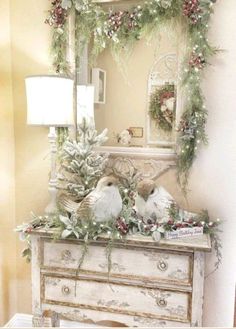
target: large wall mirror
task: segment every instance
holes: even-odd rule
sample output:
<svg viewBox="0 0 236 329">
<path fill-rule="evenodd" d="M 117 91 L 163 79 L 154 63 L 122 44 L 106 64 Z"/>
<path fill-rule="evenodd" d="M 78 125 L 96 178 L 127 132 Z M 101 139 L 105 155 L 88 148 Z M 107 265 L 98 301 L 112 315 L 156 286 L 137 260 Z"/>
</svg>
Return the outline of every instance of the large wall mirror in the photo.
<svg viewBox="0 0 236 329">
<path fill-rule="evenodd" d="M 97 58 L 93 66 L 89 65 L 88 54 L 92 45 L 88 45 L 81 61 L 82 65 L 79 71 L 79 83 L 93 84 L 95 86 L 94 117 L 96 128 L 99 132 L 108 127 L 108 140 L 105 146 L 122 149 L 126 153 L 135 148 L 135 151 L 146 152 L 153 150 L 168 153 L 174 153 L 176 140 L 176 128 L 181 112 L 182 99 L 179 84 L 179 74 L 184 52 L 184 34 L 181 28 L 181 24 L 166 24 L 160 29 L 141 39 L 136 41 L 128 56 L 126 50 L 119 60 L 115 59 L 110 48 L 106 48 Z M 127 2 L 116 1 L 112 3 L 99 3 L 103 8 L 118 13 L 129 9 L 132 1 Z"/>
<path fill-rule="evenodd" d="M 130 155 L 145 154 L 150 157 L 166 154 L 175 157 L 176 161 L 178 179 L 182 187 L 186 186 L 189 172 L 201 144 L 208 142 L 205 129 L 207 118 L 207 111 L 201 85 L 202 73 L 209 63 L 211 57 L 218 51 L 208 40 L 209 23 L 215 0 L 197 1 L 151 0 L 141 1 L 123 0 L 102 0 L 98 1 L 88 0 L 63 0 L 58 14 L 58 2 L 53 2 L 49 17 L 47 21 L 53 28 L 53 64 L 58 74 L 72 73 L 67 60 L 67 53 L 73 54 L 68 44 L 75 46 L 74 56 L 69 56 L 73 68 L 72 72 L 75 82 L 84 85 L 88 85 L 92 83 L 96 86 L 95 93 L 95 100 L 91 106 L 96 127 L 99 132 L 105 127 L 109 129 L 109 139 L 106 146 L 108 152 Z M 95 64 L 89 68 L 88 61 L 91 46 L 97 56 Z M 131 55 L 127 57 L 126 46 L 133 46 Z M 115 61 L 110 49 L 117 56 Z M 95 48 L 91 45 L 93 37 Z M 75 67 L 74 62 L 82 64 Z M 85 50 L 80 44 L 86 44 Z M 74 75 L 76 68 L 78 73 Z"/>
</svg>

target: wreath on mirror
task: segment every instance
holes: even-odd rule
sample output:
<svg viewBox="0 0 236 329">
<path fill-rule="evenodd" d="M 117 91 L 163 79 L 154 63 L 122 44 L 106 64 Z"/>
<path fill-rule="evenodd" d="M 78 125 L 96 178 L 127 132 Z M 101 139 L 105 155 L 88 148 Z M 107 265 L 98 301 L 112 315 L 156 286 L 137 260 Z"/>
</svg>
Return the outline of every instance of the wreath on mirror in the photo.
<svg viewBox="0 0 236 329">
<path fill-rule="evenodd" d="M 175 105 L 176 101 L 175 92 L 175 88 L 174 84 L 165 84 L 164 86 L 156 87 L 152 92 L 150 96 L 149 111 L 151 117 L 163 131 L 170 132 L 172 131 L 175 117 Z"/>
</svg>

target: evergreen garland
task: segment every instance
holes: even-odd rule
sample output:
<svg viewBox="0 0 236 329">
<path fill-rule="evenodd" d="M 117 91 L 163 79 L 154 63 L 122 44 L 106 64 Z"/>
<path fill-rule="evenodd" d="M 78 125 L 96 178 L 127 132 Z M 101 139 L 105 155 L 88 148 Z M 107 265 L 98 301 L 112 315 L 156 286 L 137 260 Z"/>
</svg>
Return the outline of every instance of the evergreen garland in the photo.
<svg viewBox="0 0 236 329">
<path fill-rule="evenodd" d="M 207 38 L 210 16 L 213 11 L 213 4 L 217 0 L 150 0 L 146 1 L 142 4 L 135 6 L 128 11 L 121 11 L 115 12 L 111 10 L 108 12 L 104 11 L 101 6 L 89 0 L 55 0 L 51 2 L 51 9 L 46 22 L 51 25 L 53 29 L 52 48 L 54 66 L 57 72 L 65 72 L 69 70 L 69 66 L 66 60 L 67 36 L 67 22 L 71 9 L 75 10 L 76 24 L 77 58 L 81 55 L 84 45 L 93 38 L 93 48 L 90 56 L 95 57 L 107 47 L 110 47 L 117 58 L 124 55 L 124 51 L 132 47 L 135 41 L 143 37 L 147 30 L 157 29 L 162 25 L 166 23 L 170 24 L 174 20 L 180 20 L 184 26 L 188 34 L 188 53 L 183 62 L 182 87 L 187 98 L 185 104 L 183 113 L 178 130 L 179 131 L 176 150 L 177 154 L 177 166 L 178 180 L 183 189 L 186 190 L 189 172 L 196 155 L 198 147 L 201 143 L 206 143 L 207 139 L 205 132 L 205 127 L 207 115 L 200 83 L 202 72 L 208 63 L 210 58 L 217 50 L 210 45 Z"/>
<path fill-rule="evenodd" d="M 69 64 L 67 60 L 68 36 L 68 26 L 67 22 L 68 14 L 68 10 L 62 7 L 62 0 L 53 0 L 51 3 L 51 8 L 49 11 L 49 15 L 44 22 L 53 28 L 52 37 L 51 49 L 53 65 L 55 69 L 56 73 L 63 74 L 69 74 Z"/>
<path fill-rule="evenodd" d="M 77 276 L 81 269 L 86 255 L 88 251 L 89 242 L 98 239 L 105 234 L 109 238 L 107 246 L 105 250 L 108 264 L 108 278 L 112 267 L 112 263 L 111 254 L 113 246 L 115 240 L 121 241 L 130 235 L 137 234 L 151 237 L 158 242 L 165 234 L 165 232 L 174 231 L 182 228 L 203 227 L 203 232 L 210 235 L 212 239 L 216 257 L 214 272 L 219 266 L 222 260 L 221 247 L 222 249 L 220 238 L 218 234 L 219 230 L 220 220 L 211 221 L 207 211 L 205 210 L 198 214 L 190 216 L 187 212 L 183 212 L 174 202 L 169 208 L 169 220 L 167 221 L 158 223 L 152 218 L 144 221 L 141 217 L 137 216 L 136 212 L 128 205 L 124 205 L 120 216 L 115 220 L 100 223 L 100 222 L 89 221 L 85 224 L 76 214 L 70 215 L 60 213 L 48 216 L 37 216 L 33 215 L 33 219 L 26 224 L 19 225 L 15 230 L 21 234 L 21 239 L 26 241 L 28 245 L 24 250 L 22 255 L 26 257 L 29 262 L 31 255 L 30 236 L 31 232 L 40 229 L 51 230 L 54 239 L 65 238 L 79 239 L 83 241 L 81 258 L 78 261 Z"/>
</svg>

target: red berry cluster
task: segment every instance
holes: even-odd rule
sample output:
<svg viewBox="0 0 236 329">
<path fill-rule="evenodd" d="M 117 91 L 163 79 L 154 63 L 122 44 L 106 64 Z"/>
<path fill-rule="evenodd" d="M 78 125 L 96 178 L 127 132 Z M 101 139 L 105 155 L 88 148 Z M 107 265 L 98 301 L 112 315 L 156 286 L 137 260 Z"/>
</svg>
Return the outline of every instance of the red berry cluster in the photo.
<svg viewBox="0 0 236 329">
<path fill-rule="evenodd" d="M 125 221 L 125 219 L 121 217 L 119 217 L 116 222 L 116 226 L 119 231 L 123 234 L 127 234 L 129 230 L 129 226 L 128 225 Z"/>
<path fill-rule="evenodd" d="M 45 20 L 45 23 L 55 27 L 56 28 L 62 27 L 64 25 L 67 15 L 67 10 L 63 8 L 62 8 L 61 4 L 62 0 L 55 0 L 51 2 L 52 6 L 52 9 L 48 12 L 50 12 L 50 16 Z"/>
<path fill-rule="evenodd" d="M 171 225 L 173 229 L 185 228 L 187 227 L 198 226 L 202 226 L 201 222 L 194 222 L 192 218 L 190 218 L 190 219 L 182 221 L 183 222 L 176 222 L 172 219 L 169 219 L 167 223 L 170 227 Z"/>
<path fill-rule="evenodd" d="M 132 29 L 138 25 L 137 20 L 137 13 L 135 12 L 131 13 L 127 11 L 119 11 L 110 14 L 108 20 L 109 29 L 107 32 L 107 36 L 110 38 L 112 38 L 115 32 L 117 32 L 124 24 L 128 31 Z"/>
<path fill-rule="evenodd" d="M 185 0 L 183 6 L 183 15 L 189 18 L 191 23 L 194 24 L 196 24 L 198 21 L 200 17 L 198 16 L 200 15 L 202 11 L 199 6 L 199 0 Z"/>
<path fill-rule="evenodd" d="M 184 132 L 188 130 L 189 128 L 189 124 L 187 120 L 182 119 L 179 124 L 179 126 L 177 130 L 179 132 Z"/>
<path fill-rule="evenodd" d="M 138 25 L 137 20 L 137 16 L 135 12 L 133 13 L 129 13 L 128 15 L 127 26 L 129 30 L 130 30 Z"/>
<path fill-rule="evenodd" d="M 196 68 L 201 69 L 203 68 L 206 62 L 205 63 L 205 59 L 202 54 L 198 54 L 194 52 L 193 51 L 190 57 L 189 64 L 192 68 Z"/>
</svg>

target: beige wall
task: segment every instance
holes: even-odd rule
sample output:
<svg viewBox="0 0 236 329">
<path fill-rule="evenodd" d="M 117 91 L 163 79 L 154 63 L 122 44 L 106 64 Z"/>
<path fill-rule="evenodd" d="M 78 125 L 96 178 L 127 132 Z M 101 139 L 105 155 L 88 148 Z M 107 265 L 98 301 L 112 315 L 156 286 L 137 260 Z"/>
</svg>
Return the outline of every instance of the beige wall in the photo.
<svg viewBox="0 0 236 329">
<path fill-rule="evenodd" d="M 49 158 L 44 159 L 48 152 L 47 129 L 26 127 L 26 108 L 24 86 L 24 77 L 32 74 L 49 73 L 49 53 L 50 35 L 48 26 L 44 25 L 45 11 L 49 5 L 48 0 L 37 0 L 11 1 L 10 20 L 9 26 L 9 1 L 0 1 L 0 153 L 1 157 L 0 166 L 1 183 L 0 188 L 1 215 L 0 224 L 3 232 L 0 239 L 0 306 L 0 322 L 4 323 L 14 312 L 31 312 L 30 268 L 20 256 L 20 251 L 23 247 L 21 242 L 15 246 L 15 236 L 12 230 L 16 223 L 20 223 L 27 220 L 32 209 L 37 213 L 42 212 L 47 202 L 47 183 L 49 168 Z M 236 267 L 235 249 L 236 213 L 235 201 L 236 189 L 236 157 L 235 142 L 236 112 L 235 108 L 236 98 L 235 88 L 236 82 L 236 4 L 235 0 L 226 0 L 217 2 L 210 36 L 213 42 L 226 50 L 217 56 L 214 60 L 215 65 L 208 69 L 204 86 L 209 114 L 207 129 L 210 141 L 209 146 L 200 150 L 198 158 L 194 164 L 190 180 L 189 204 L 194 211 L 207 207 L 213 217 L 220 217 L 225 220 L 222 237 L 223 243 L 223 264 L 217 272 L 206 280 L 204 310 L 204 326 L 232 326 L 233 312 L 233 303 Z M 175 185 L 174 173 L 170 172 L 160 180 L 177 198 L 184 205 L 183 199 Z M 208 255 L 207 260 L 207 273 L 212 268 L 214 261 L 213 255 Z M 16 188 L 14 197 L 14 174 Z M 17 274 L 17 288 L 14 281 Z M 15 150 L 15 170 L 14 167 L 14 148 Z M 13 127 L 13 109 L 14 111 L 14 130 Z"/>
<path fill-rule="evenodd" d="M 13 231 L 15 224 L 15 184 L 14 180 L 15 176 L 14 167 L 14 136 L 13 117 L 11 67 L 10 20 L 9 1 L 1 1 L 0 4 L 0 88 L 0 233 L 0 320 L 0 324 L 8 319 L 9 314 L 14 314 L 16 307 L 16 299 L 17 295 L 15 290 L 16 262 L 16 247 L 15 249 L 16 240 Z"/>
<path fill-rule="evenodd" d="M 214 58 L 213 63 L 214 66 L 209 67 L 204 84 L 204 90 L 207 97 L 207 106 L 209 110 L 209 114 L 207 128 L 207 133 L 209 137 L 209 146 L 200 150 L 198 158 L 194 165 L 190 182 L 191 193 L 189 199 L 190 204 L 197 207 L 208 208 L 213 217 L 219 217 L 224 220 L 222 238 L 223 248 L 222 252 L 223 256 L 223 261 L 220 269 L 206 280 L 205 285 L 204 320 L 204 324 L 208 326 L 233 326 L 234 291 L 236 280 L 236 204 L 235 200 L 236 192 L 236 75 L 236 4 L 235 0 L 225 0 L 217 2 L 215 9 L 215 14 L 212 21 L 212 26 L 209 38 L 224 51 Z M 213 267 L 214 259 L 210 255 L 207 258 L 207 273 Z"/>
<path fill-rule="evenodd" d="M 31 209 L 36 213 L 42 212 L 47 202 L 47 183 L 49 168 L 47 129 L 27 127 L 26 122 L 26 105 L 24 83 L 25 76 L 35 74 L 49 73 L 50 61 L 49 51 L 50 29 L 44 23 L 46 11 L 49 5 L 48 0 L 34 1 L 13 1 L 0 1 L 0 135 L 0 176 L 1 180 L 0 191 L 1 236 L 0 245 L 0 324 L 6 322 L 16 311 L 30 313 L 31 309 L 31 295 L 30 268 L 21 257 L 22 243 L 15 240 L 16 234 L 12 232 L 16 225 L 28 220 Z M 14 280 L 17 274 L 17 281 Z"/>
<path fill-rule="evenodd" d="M 24 82 L 24 78 L 29 75 L 48 74 L 50 66 L 50 54 L 49 50 L 50 40 L 50 28 L 44 22 L 46 15 L 46 10 L 49 6 L 48 0 L 35 0 L 13 1 L 11 3 L 11 30 L 12 52 L 12 70 L 13 92 L 14 119 L 15 131 L 16 187 L 16 223 L 19 224 L 29 219 L 31 210 L 37 213 L 42 213 L 48 199 L 47 186 L 50 159 L 48 153 L 47 128 L 30 127 L 26 125 L 26 103 Z M 17 311 L 31 313 L 31 295 L 30 268 L 20 256 L 20 253 L 23 246 L 21 242 L 17 243 L 17 292 L 18 296 Z"/>
</svg>

